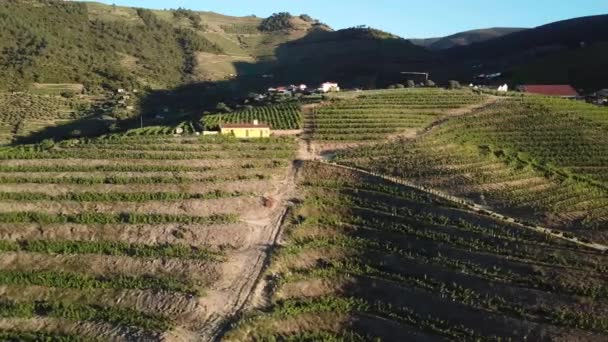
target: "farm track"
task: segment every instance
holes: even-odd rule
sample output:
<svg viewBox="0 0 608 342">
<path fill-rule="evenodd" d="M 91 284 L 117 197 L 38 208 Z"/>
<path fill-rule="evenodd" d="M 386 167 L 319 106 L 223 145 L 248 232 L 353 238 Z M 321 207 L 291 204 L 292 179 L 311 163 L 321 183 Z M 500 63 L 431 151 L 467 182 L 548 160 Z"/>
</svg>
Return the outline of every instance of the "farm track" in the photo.
<svg viewBox="0 0 608 342">
<path fill-rule="evenodd" d="M 199 332 L 199 339 L 205 341 L 219 341 L 224 333 L 228 330 L 231 322 L 238 317 L 247 308 L 264 302 L 263 291 L 257 290 L 264 287 L 263 277 L 265 268 L 269 265 L 272 252 L 277 245 L 281 235 L 281 229 L 289 211 L 290 201 L 295 193 L 296 180 L 302 163 L 295 160 L 288 175 L 284 180 L 281 188 L 271 197 L 278 202 L 273 218 L 266 220 L 245 220 L 248 224 L 259 229 L 259 237 L 256 244 L 249 249 L 239 252 L 237 256 L 232 256 L 231 259 L 235 259 L 223 265 L 223 269 L 228 269 L 232 276 L 224 279 L 225 287 L 216 293 L 209 293 L 202 301 L 208 312 L 215 312 L 205 320 L 203 327 Z"/>
<path fill-rule="evenodd" d="M 516 225 L 523 228 L 551 236 L 551 237 L 564 240 L 580 246 L 592 249 L 602 252 L 608 251 L 608 245 L 596 243 L 586 243 L 577 238 L 566 237 L 563 233 L 555 231 L 549 228 L 538 226 L 530 226 L 519 223 L 514 218 L 498 213 L 491 208 L 474 203 L 462 198 L 454 196 L 438 190 L 422 186 L 406 180 L 376 173 L 361 169 L 326 161 L 321 162 L 329 165 L 375 177 L 394 183 L 406 186 L 438 197 L 464 206 L 468 209 L 477 213 L 489 215 L 503 222 Z"/>
</svg>

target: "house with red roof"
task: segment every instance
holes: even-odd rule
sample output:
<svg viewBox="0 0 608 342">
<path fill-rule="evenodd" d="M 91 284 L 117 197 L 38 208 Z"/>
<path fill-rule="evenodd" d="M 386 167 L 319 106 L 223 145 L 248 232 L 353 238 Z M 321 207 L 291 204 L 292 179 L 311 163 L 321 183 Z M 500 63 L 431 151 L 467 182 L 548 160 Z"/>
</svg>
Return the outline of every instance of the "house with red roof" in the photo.
<svg viewBox="0 0 608 342">
<path fill-rule="evenodd" d="M 574 98 L 579 96 L 578 92 L 570 85 L 523 85 L 519 87 L 520 91 L 528 93 L 549 96 L 554 96 L 566 98 Z"/>
</svg>

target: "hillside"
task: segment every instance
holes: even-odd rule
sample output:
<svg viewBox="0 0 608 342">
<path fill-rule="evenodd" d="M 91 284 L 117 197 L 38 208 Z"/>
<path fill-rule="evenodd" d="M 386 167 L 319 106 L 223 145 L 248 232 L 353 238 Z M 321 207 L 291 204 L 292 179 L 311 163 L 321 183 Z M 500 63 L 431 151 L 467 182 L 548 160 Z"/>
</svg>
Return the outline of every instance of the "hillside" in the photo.
<svg viewBox="0 0 608 342">
<path fill-rule="evenodd" d="M 415 44 L 431 50 L 443 50 L 458 46 L 467 46 L 472 44 L 489 40 L 504 36 L 512 33 L 527 30 L 524 28 L 504 28 L 496 27 L 498 28 L 479 29 L 462 32 L 444 37 L 423 39 L 410 39 L 411 42 Z"/>
<path fill-rule="evenodd" d="M 213 13 L 197 12 L 182 9 L 167 11 L 138 9 L 92 3 L 25 0 L 3 2 L 0 6 L 1 27 L 0 40 L 2 75 L 0 79 L 0 89 L 26 89 L 32 82 L 47 83 L 82 83 L 89 91 L 100 87 L 113 88 L 135 88 L 140 87 L 169 88 L 192 81 L 219 80 L 234 77 L 236 73 L 232 65 L 236 61 L 247 61 L 253 63 L 259 58 L 267 58 L 278 45 L 304 36 L 309 29 L 330 30 L 326 26 L 306 16 L 289 18 L 286 25 L 262 27 L 264 23 L 272 22 L 275 18 L 263 19 L 252 17 L 231 17 Z M 53 21 L 45 20 L 53 16 Z"/>
<path fill-rule="evenodd" d="M 457 79 L 472 80 L 473 76 L 484 73 L 502 72 L 505 78 L 501 81 L 528 83 L 570 83 L 577 87 L 592 90 L 604 87 L 604 81 L 607 77 L 606 60 L 603 47 L 608 39 L 608 14 L 573 19 L 552 23 L 535 28 L 513 33 L 487 41 L 445 50 L 441 53 L 445 66 L 437 68 L 437 72 L 450 74 Z"/>
<path fill-rule="evenodd" d="M 355 341 L 548 339 L 603 341 L 608 334 L 608 290 L 605 283 L 608 215 L 606 109 L 566 100 L 528 96 L 496 97 L 465 90 L 399 89 L 343 92 L 310 99 L 306 104 L 290 102 L 203 116 L 202 122 L 185 121 L 176 126 L 153 126 L 105 136 L 0 148 L 0 339 L 12 340 L 227 341 Z M 256 118 L 278 130 L 303 128 L 303 132 L 284 131 L 269 139 L 241 140 L 224 136 L 198 136 L 196 126 L 216 127 L 218 123 L 248 121 Z M 73 103 L 65 99 L 53 104 L 70 115 Z M 314 43 L 328 43 L 334 34 L 314 38 Z"/>
</svg>

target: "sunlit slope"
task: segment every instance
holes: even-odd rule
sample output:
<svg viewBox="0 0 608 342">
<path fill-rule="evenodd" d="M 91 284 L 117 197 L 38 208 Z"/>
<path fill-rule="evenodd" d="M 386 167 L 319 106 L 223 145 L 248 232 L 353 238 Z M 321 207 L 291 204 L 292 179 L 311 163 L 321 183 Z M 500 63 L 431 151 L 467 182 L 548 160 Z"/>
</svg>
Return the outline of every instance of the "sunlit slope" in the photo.
<svg viewBox="0 0 608 342">
<path fill-rule="evenodd" d="M 265 220 L 270 220 L 276 208 L 264 204 L 263 197 L 273 195 L 287 175 L 294 152 L 293 139 L 270 139 L 251 141 L 190 136 L 146 135 L 152 129 L 146 128 L 124 136 L 115 136 L 92 140 L 71 140 L 55 144 L 47 140 L 41 145 L 0 149 L 0 290 L 0 336 L 15 340 L 27 338 L 61 340 L 78 338 L 112 340 L 161 340 L 169 336 L 190 340 L 199 334 L 209 317 L 222 313 L 223 308 L 214 303 L 230 302 L 225 284 L 241 285 L 249 268 L 239 261 L 256 259 Z"/>
<path fill-rule="evenodd" d="M 569 340 L 601 341 L 608 332 L 604 318 L 607 308 L 606 288 L 604 281 L 606 256 L 557 241 L 513 225 L 504 224 L 487 217 L 467 212 L 430 195 L 332 166 L 313 163 L 305 165 L 301 180 L 302 199 L 291 215 L 283 245 L 274 257 L 267 274 L 269 308 L 245 316 L 225 338 L 230 341 L 287 340 L 315 341 L 320 340 L 342 341 L 465 340 L 486 340 L 562 338 Z"/>
<path fill-rule="evenodd" d="M 572 101 L 537 97 L 526 97 L 502 101 L 473 114 L 451 119 L 425 136 L 413 141 L 403 141 L 346 151 L 337 158 L 340 162 L 410 179 L 425 185 L 442 189 L 472 199 L 476 202 L 498 208 L 531 221 L 543 223 L 593 239 L 606 240 L 605 224 L 608 220 L 608 193 L 606 176 L 608 169 L 608 137 L 605 133 L 608 126 L 608 112 L 603 108 Z"/>
</svg>

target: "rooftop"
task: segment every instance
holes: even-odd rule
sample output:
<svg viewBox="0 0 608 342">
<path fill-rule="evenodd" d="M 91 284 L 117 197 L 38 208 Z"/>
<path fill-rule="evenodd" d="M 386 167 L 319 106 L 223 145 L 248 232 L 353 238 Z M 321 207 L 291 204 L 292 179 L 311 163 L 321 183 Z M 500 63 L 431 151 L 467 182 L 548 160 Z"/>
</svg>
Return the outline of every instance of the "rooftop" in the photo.
<svg viewBox="0 0 608 342">
<path fill-rule="evenodd" d="M 263 124 L 244 123 L 240 123 L 238 124 L 222 124 L 221 123 L 220 128 L 229 128 L 227 129 L 234 128 L 270 128 L 270 126 Z"/>
<path fill-rule="evenodd" d="M 525 92 L 536 94 L 552 96 L 557 96 L 572 97 L 579 96 L 578 92 L 570 85 L 523 85 L 522 88 Z"/>
</svg>

